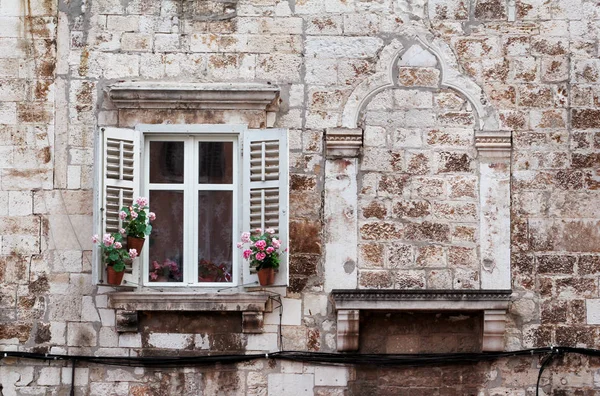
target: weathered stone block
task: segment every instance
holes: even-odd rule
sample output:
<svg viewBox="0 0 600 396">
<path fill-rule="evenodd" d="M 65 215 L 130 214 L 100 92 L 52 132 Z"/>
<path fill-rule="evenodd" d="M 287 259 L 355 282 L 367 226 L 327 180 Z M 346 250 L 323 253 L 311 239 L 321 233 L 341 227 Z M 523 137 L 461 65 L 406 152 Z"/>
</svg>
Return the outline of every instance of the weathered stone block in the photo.
<svg viewBox="0 0 600 396">
<path fill-rule="evenodd" d="M 445 242 L 449 240 L 450 228 L 448 224 L 434 223 L 426 221 L 422 223 L 410 223 L 406 225 L 404 235 L 406 240 L 425 241 L 430 241 Z"/>
<path fill-rule="evenodd" d="M 402 238 L 402 227 L 398 224 L 387 222 L 375 222 L 373 223 L 369 223 L 363 224 L 360 228 L 360 235 L 363 240 L 396 240 Z"/>
<path fill-rule="evenodd" d="M 361 270 L 359 273 L 359 285 L 361 288 L 376 289 L 386 289 L 391 288 L 393 284 L 393 280 L 390 271 L 383 271 Z"/>
<path fill-rule="evenodd" d="M 420 218 L 429 216 L 431 213 L 431 206 L 429 201 L 401 201 L 394 201 L 392 208 L 394 216 L 400 218 L 410 217 L 411 218 Z"/>
<path fill-rule="evenodd" d="M 399 270 L 394 273 L 394 288 L 399 289 L 424 289 L 426 285 L 425 276 L 425 271 L 417 270 Z"/>
<path fill-rule="evenodd" d="M 380 38 L 370 37 L 308 37 L 305 44 L 306 53 L 306 57 L 336 58 L 370 58 L 383 46 L 383 42 Z"/>
<path fill-rule="evenodd" d="M 427 87 L 434 88 L 439 85 L 440 77 L 439 69 L 429 68 L 400 67 L 398 79 L 400 85 L 408 87 Z"/>
<path fill-rule="evenodd" d="M 387 260 L 386 267 L 391 269 L 404 268 L 411 268 L 414 264 L 414 250 L 413 246 L 407 244 L 397 243 L 388 244 L 386 247 L 386 254 Z"/>
<path fill-rule="evenodd" d="M 359 268 L 372 268 L 383 267 L 384 263 L 384 245 L 375 243 L 368 243 L 359 245 Z"/>
<path fill-rule="evenodd" d="M 582 129 L 591 129 L 600 128 L 600 110 L 590 109 L 572 109 L 571 114 L 572 119 L 571 122 L 573 128 Z"/>
</svg>

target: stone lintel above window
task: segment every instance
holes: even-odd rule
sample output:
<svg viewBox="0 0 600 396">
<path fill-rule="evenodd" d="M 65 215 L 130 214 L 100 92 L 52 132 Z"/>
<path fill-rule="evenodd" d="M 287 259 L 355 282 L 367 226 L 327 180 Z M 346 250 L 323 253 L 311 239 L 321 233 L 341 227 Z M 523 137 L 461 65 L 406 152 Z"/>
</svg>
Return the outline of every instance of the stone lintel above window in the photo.
<svg viewBox="0 0 600 396">
<path fill-rule="evenodd" d="M 130 109 L 134 108 L 145 109 L 195 109 L 218 110 L 261 110 L 269 112 L 276 112 L 279 107 L 279 98 L 280 88 L 275 85 L 263 83 L 208 83 L 154 82 L 120 82 L 109 87 L 108 94 L 113 104 L 120 109 Z"/>
<path fill-rule="evenodd" d="M 511 295 L 511 290 L 332 290 L 332 295 L 337 313 L 338 351 L 357 351 L 359 346 L 359 322 L 361 310 L 396 311 L 428 311 L 432 312 L 451 311 L 484 311 L 483 340 L 482 351 L 504 351 L 504 341 L 505 319 Z"/>
</svg>

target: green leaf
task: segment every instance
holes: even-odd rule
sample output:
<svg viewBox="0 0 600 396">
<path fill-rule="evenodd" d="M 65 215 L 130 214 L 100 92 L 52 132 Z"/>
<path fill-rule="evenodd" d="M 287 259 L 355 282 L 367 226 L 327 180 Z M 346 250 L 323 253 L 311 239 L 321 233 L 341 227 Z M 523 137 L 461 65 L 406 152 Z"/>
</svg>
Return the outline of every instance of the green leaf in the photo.
<svg viewBox="0 0 600 396">
<path fill-rule="evenodd" d="M 113 265 L 113 269 L 117 272 L 121 272 L 124 271 L 125 267 L 125 264 L 122 262 L 118 262 L 120 263 L 116 263 Z"/>
<path fill-rule="evenodd" d="M 149 224 L 148 224 L 145 229 L 145 233 L 146 235 L 150 235 L 152 230 L 152 226 Z"/>
</svg>

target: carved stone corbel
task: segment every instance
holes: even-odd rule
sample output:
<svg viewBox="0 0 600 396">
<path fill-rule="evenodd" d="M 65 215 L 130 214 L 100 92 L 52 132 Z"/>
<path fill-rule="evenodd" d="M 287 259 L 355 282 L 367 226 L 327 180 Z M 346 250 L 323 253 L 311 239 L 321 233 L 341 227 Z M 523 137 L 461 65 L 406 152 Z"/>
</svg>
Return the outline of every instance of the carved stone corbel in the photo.
<svg viewBox="0 0 600 396">
<path fill-rule="evenodd" d="M 262 333 L 264 325 L 264 317 L 263 312 L 257 311 L 247 311 L 242 313 L 242 329 L 243 333 Z"/>
<path fill-rule="evenodd" d="M 363 131 L 359 128 L 327 128 L 325 137 L 326 147 L 326 154 L 327 158 L 351 158 L 358 157 L 363 144 Z"/>
<path fill-rule="evenodd" d="M 337 310 L 337 351 L 357 351 L 359 347 L 359 326 L 360 310 Z"/>
<path fill-rule="evenodd" d="M 504 335 L 506 324 L 506 310 L 484 310 L 484 318 L 482 350 L 485 351 L 504 351 Z"/>
<path fill-rule="evenodd" d="M 116 328 L 117 332 L 121 333 L 126 332 L 138 332 L 139 328 L 138 321 L 138 311 L 133 311 L 117 309 L 116 312 Z"/>
</svg>

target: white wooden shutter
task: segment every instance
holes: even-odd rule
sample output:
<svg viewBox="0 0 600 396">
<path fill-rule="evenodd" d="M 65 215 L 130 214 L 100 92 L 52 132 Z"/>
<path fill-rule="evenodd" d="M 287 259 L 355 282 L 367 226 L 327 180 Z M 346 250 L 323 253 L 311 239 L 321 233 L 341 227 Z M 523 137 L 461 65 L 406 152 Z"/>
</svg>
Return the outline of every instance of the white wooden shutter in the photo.
<svg viewBox="0 0 600 396">
<path fill-rule="evenodd" d="M 287 129 L 277 129 L 255 130 L 250 129 L 244 133 L 243 142 L 243 231 L 249 231 L 259 228 L 265 229 L 274 228 L 282 243 L 282 252 L 289 246 L 288 225 L 288 154 Z M 276 285 L 285 285 L 289 284 L 288 265 L 288 251 L 281 256 L 281 265 L 275 281 Z M 250 268 L 248 262 L 244 260 L 243 283 L 249 283 L 257 280 L 255 268 Z"/>
<path fill-rule="evenodd" d="M 140 171 L 141 164 L 140 159 L 140 132 L 131 129 L 113 128 L 101 128 L 103 149 L 101 161 L 102 165 L 102 202 L 101 217 L 102 233 L 117 233 L 122 226 L 122 221 L 119 217 L 119 212 L 122 207 L 133 203 L 133 199 L 139 195 Z M 135 286 L 139 285 L 139 257 L 133 265 L 126 268 L 123 283 Z M 105 279 L 105 269 L 102 265 L 99 272 L 101 279 Z"/>
</svg>

